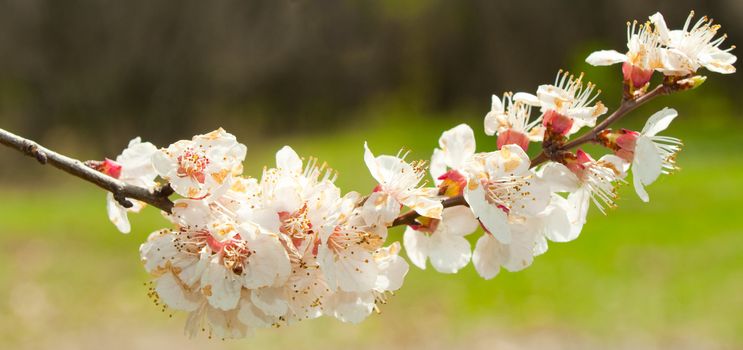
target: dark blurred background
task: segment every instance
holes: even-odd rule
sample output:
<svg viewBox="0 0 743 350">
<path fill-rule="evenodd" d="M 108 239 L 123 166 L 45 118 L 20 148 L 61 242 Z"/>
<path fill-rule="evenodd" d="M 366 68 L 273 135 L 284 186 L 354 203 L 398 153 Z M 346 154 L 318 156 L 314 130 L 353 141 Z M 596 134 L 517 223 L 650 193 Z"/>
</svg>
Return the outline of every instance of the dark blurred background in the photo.
<svg viewBox="0 0 743 350">
<path fill-rule="evenodd" d="M 559 67 L 568 69 L 579 60 L 575 55 L 597 47 L 624 50 L 625 37 L 624 22 L 630 19 L 643 19 L 661 9 L 672 26 L 680 27 L 690 8 L 701 14 L 711 14 L 734 39 L 743 37 L 743 1 L 737 0 L 705 1 L 475 1 L 362 0 L 358 1 L 227 1 L 3 0 L 0 4 L 0 123 L 7 128 L 40 140 L 71 133 L 95 143 L 105 152 L 116 152 L 134 133 L 161 144 L 221 125 L 248 135 L 319 132 L 348 123 L 359 110 L 392 98 L 414 106 L 422 113 L 468 108 L 485 111 L 490 94 L 510 90 L 534 90 L 537 84 L 550 81 Z M 730 98 L 741 97 L 742 78 L 738 74 L 715 83 Z"/>
<path fill-rule="evenodd" d="M 160 146 L 223 126 L 249 147 L 245 170 L 256 177 L 281 145 L 290 144 L 303 156 L 318 156 L 340 172 L 337 183 L 343 191 L 370 191 L 375 185 L 362 163 L 362 145 L 366 139 L 376 153 L 394 153 L 406 146 L 414 159 L 428 159 L 441 132 L 465 121 L 474 128 L 480 152 L 494 150 L 496 140 L 483 134 L 483 117 L 490 107 L 490 95 L 510 91 L 535 91 L 539 84 L 552 82 L 559 68 L 582 72 L 603 90 L 602 99 L 609 108 L 617 107 L 621 90 L 620 67 L 589 67 L 583 59 L 597 49 L 625 50 L 626 22 L 662 11 L 672 29 L 681 27 L 690 9 L 712 16 L 730 36 L 725 46 L 743 43 L 743 0 L 587 1 L 368 0 L 348 1 L 0 0 L 0 127 L 33 139 L 51 148 L 80 159 L 113 158 L 137 135 Z M 743 166 L 743 79 L 740 73 L 725 76 L 701 71 L 710 77 L 702 88 L 659 99 L 622 120 L 621 126 L 640 129 L 648 115 L 667 105 L 678 109 L 680 116 L 665 133 L 685 140 L 685 148 L 678 160 L 682 173 L 662 177 L 649 188 L 651 204 L 640 202 L 629 185 L 620 188 L 620 208 L 606 217 L 593 210 L 580 238 L 568 244 L 555 244 L 528 269 L 485 281 L 469 266 L 454 276 L 411 268 L 404 287 L 376 314 L 359 326 L 323 319 L 280 329 L 261 330 L 252 339 L 230 342 L 188 339 L 181 334 L 186 315 L 176 312 L 172 319 L 146 297 L 148 276 L 138 262 L 138 247 L 148 234 L 169 224 L 155 209 L 131 216 L 133 233 L 121 236 L 107 219 L 103 191 L 0 146 L 0 348 L 27 349 L 244 349 L 248 348 L 399 349 L 633 349 L 743 349 L 743 226 L 735 214 L 740 212 Z M 389 239 L 400 239 L 400 229 L 391 231 Z"/>
</svg>

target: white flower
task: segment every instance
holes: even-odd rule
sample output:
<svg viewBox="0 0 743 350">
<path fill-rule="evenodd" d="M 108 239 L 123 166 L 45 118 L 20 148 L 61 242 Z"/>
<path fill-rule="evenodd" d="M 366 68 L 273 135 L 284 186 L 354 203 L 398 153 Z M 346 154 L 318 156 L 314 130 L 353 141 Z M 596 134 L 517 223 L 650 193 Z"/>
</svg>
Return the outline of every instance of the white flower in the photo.
<svg viewBox="0 0 743 350">
<path fill-rule="evenodd" d="M 242 163 L 246 154 L 246 146 L 237 142 L 234 136 L 220 128 L 207 134 L 194 136 L 192 140 L 181 140 L 155 153 L 152 159 L 153 164 L 158 174 L 170 183 L 175 192 L 182 196 L 192 198 L 201 198 L 207 196 L 223 185 L 234 175 L 239 175 L 242 171 Z"/>
<path fill-rule="evenodd" d="M 638 195 L 643 201 L 648 202 L 649 198 L 644 186 L 651 184 L 658 178 L 660 174 L 667 174 L 671 171 L 676 169 L 675 162 L 676 154 L 680 151 L 681 141 L 673 137 L 659 136 L 656 134 L 666 129 L 678 114 L 675 109 L 668 108 L 664 108 L 651 116 L 646 123 L 636 140 L 633 160 L 632 158 L 633 180 L 635 189 Z"/>
<path fill-rule="evenodd" d="M 146 271 L 155 277 L 155 286 L 150 295 L 163 303 L 172 309 L 188 311 L 196 310 L 199 306 L 205 302 L 205 298 L 200 292 L 198 283 L 206 265 L 206 259 L 201 259 L 209 254 L 203 248 L 189 243 L 182 243 L 177 233 L 170 230 L 161 230 L 153 233 L 149 236 L 147 242 L 140 246 L 140 255 Z"/>
<path fill-rule="evenodd" d="M 434 149 L 430 165 L 430 172 L 433 178 L 434 182 L 439 188 L 439 194 L 445 196 L 450 197 L 461 195 L 467 183 L 467 179 L 464 169 L 466 162 L 474 155 L 476 147 L 475 142 L 474 133 L 468 125 L 461 124 L 453 128 L 442 133 L 439 139 L 439 148 Z"/>
<path fill-rule="evenodd" d="M 432 266 L 438 271 L 444 273 L 455 273 L 469 263 L 471 252 L 470 243 L 463 237 L 477 230 L 479 224 L 470 210 L 464 206 L 457 206 L 443 209 L 442 220 L 430 219 L 428 224 L 414 227 L 408 226 L 404 234 L 404 245 L 407 253 L 412 263 L 422 269 L 426 269 L 426 260 L 430 258 Z"/>
<path fill-rule="evenodd" d="M 627 45 L 628 51 L 624 54 L 618 52 L 614 50 L 605 50 L 593 52 L 587 57 L 586 62 L 595 66 L 599 66 L 612 65 L 618 63 L 623 63 L 622 69 L 625 81 L 631 82 L 633 88 L 640 88 L 646 84 L 652 76 L 653 71 L 662 67 L 662 51 L 658 32 L 652 28 L 650 22 L 638 25 L 637 20 L 627 24 Z"/>
<path fill-rule="evenodd" d="M 440 177 L 444 176 L 449 169 L 462 172 L 466 163 L 474 154 L 476 147 L 474 133 L 472 129 L 466 124 L 460 124 L 453 128 L 442 133 L 439 139 L 439 148 L 434 149 L 430 166 L 430 172 L 437 185 L 441 183 Z"/>
<path fill-rule="evenodd" d="M 505 245 L 511 241 L 511 234 L 508 222 L 508 216 L 535 215 L 545 209 L 549 202 L 549 196 L 548 189 L 538 177 L 530 171 L 530 161 L 528 156 L 521 147 L 514 145 L 504 145 L 499 151 L 477 154 L 473 158 L 467 165 L 467 172 L 471 178 L 464 194 L 465 198 L 472 211 L 486 230 Z"/>
<path fill-rule="evenodd" d="M 560 204 L 567 213 L 571 224 L 575 229 L 560 235 L 555 241 L 567 241 L 576 238 L 585 222 L 590 202 L 593 202 L 600 211 L 605 214 L 605 207 L 616 208 L 616 183 L 625 183 L 626 171 L 629 165 L 622 159 L 614 155 L 606 155 L 595 161 L 591 156 L 579 149 L 574 159 L 567 159 L 567 165 L 551 162 L 544 166 L 541 172 L 541 176 L 549 186 L 552 192 L 568 192 L 567 205 Z"/>
<path fill-rule="evenodd" d="M 373 289 L 361 292 L 349 292 L 338 290 L 327 297 L 324 310 L 324 314 L 332 316 L 343 322 L 358 323 L 370 315 L 373 310 L 377 308 L 377 304 L 386 304 L 388 295 L 401 287 L 405 276 L 410 268 L 403 258 L 399 257 L 400 245 L 398 241 L 387 247 L 378 249 L 373 255 L 373 262 L 377 267 L 378 273 Z"/>
<path fill-rule="evenodd" d="M 118 179 L 124 183 L 149 189 L 153 189 L 156 185 L 155 179 L 157 175 L 151 161 L 152 155 L 158 150 L 155 146 L 148 142 L 144 142 L 138 137 L 129 142 L 128 146 L 116 159 L 116 165 L 121 168 L 117 171 Z M 138 212 L 146 205 L 142 201 L 128 199 L 134 205 L 130 208 L 125 208 L 116 201 L 112 193 L 107 193 L 107 208 L 108 216 L 112 223 L 123 233 L 130 233 L 131 227 L 127 215 L 128 212 Z"/>
<path fill-rule="evenodd" d="M 597 118 L 607 112 L 607 108 L 599 101 L 594 102 L 601 91 L 594 94 L 595 85 L 590 82 L 583 86 L 583 74 L 576 77 L 561 69 L 558 73 L 554 85 L 540 85 L 536 96 L 526 93 L 519 93 L 514 96 L 514 101 L 521 101 L 535 106 L 539 106 L 543 115 L 542 119 L 545 126 L 553 128 L 553 132 L 563 135 L 569 135 L 574 133 L 584 126 L 594 127 Z"/>
<path fill-rule="evenodd" d="M 358 226 L 358 224 L 344 222 L 326 228 L 321 238 L 321 244 L 318 250 L 318 259 L 329 286 L 334 289 L 338 289 L 349 292 L 362 292 L 371 290 L 375 283 L 379 271 L 372 257 L 373 253 L 381 246 L 386 235 L 386 227 L 377 227 Z"/>
<path fill-rule="evenodd" d="M 506 144 L 515 144 L 527 150 L 530 141 L 539 141 L 543 138 L 544 128 L 538 125 L 541 121 L 541 116 L 530 122 L 531 110 L 531 105 L 522 100 L 514 102 L 512 93 L 504 93 L 502 102 L 496 95 L 492 95 L 491 111 L 486 114 L 484 121 L 485 133 L 490 136 L 497 134 L 497 147 L 500 148 Z M 516 96 L 528 98 L 529 94 L 519 93 Z M 536 100 L 531 102 L 538 103 Z"/>
<path fill-rule="evenodd" d="M 399 214 L 401 205 L 405 205 L 423 216 L 440 219 L 443 208 L 441 203 L 436 197 L 438 191 L 434 188 L 428 188 L 420 187 L 420 183 L 424 176 L 423 164 L 417 163 L 408 163 L 404 160 L 405 156 L 394 156 L 384 155 L 375 157 L 365 142 L 365 149 L 364 160 L 370 172 L 379 185 L 377 190 L 365 201 L 365 217 L 368 223 L 380 221 L 389 224 Z"/>
<path fill-rule="evenodd" d="M 660 42 L 656 31 L 654 31 L 649 22 L 638 25 L 637 21 L 627 22 L 627 45 L 628 51 L 623 54 L 613 50 L 604 50 L 591 53 L 586 60 L 587 63 L 596 66 L 612 65 L 618 63 L 628 62 L 633 65 L 645 69 L 654 70 L 658 65 Z"/>
<path fill-rule="evenodd" d="M 536 251 L 538 235 L 536 229 L 525 223 L 512 223 L 509 228 L 513 239 L 508 243 L 504 243 L 488 232 L 479 238 L 472 256 L 473 265 L 480 276 L 486 279 L 493 279 L 499 272 L 501 266 L 512 272 L 521 270 L 529 266 L 532 262 Z"/>
<path fill-rule="evenodd" d="M 682 30 L 669 30 L 662 14 L 656 13 L 649 18 L 658 31 L 661 41 L 668 48 L 663 53 L 662 61 L 663 67 L 659 69 L 666 75 L 681 76 L 695 73 L 700 67 L 704 67 L 711 71 L 726 74 L 734 73 L 736 69 L 733 65 L 738 58 L 729 52 L 735 47 L 733 46 L 727 49 L 720 49 L 720 45 L 725 41 L 726 35 L 715 38 L 720 27 L 704 16 L 695 23 L 690 25 L 695 12 L 691 11 Z"/>
</svg>

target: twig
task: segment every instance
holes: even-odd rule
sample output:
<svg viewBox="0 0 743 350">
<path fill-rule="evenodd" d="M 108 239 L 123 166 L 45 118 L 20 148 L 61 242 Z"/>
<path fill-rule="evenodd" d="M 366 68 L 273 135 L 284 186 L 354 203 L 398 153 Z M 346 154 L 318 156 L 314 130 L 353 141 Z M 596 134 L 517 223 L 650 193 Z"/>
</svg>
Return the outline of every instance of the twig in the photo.
<svg viewBox="0 0 743 350">
<path fill-rule="evenodd" d="M 0 143 L 34 158 L 41 164 L 48 164 L 96 185 L 105 190 L 112 193 L 115 199 L 124 207 L 128 208 L 133 205 L 128 199 L 138 200 L 149 204 L 166 212 L 170 212 L 174 203 L 168 198 L 173 192 L 169 185 L 153 190 L 127 184 L 119 180 L 102 173 L 87 166 L 82 162 L 50 150 L 34 142 L 4 130 L 0 128 Z"/>
<path fill-rule="evenodd" d="M 403 225 L 411 225 L 416 223 L 416 219 L 421 215 L 414 211 L 410 211 L 398 217 L 394 220 L 391 227 Z M 468 205 L 463 196 L 460 195 L 458 196 L 451 197 L 442 201 L 443 208 L 446 208 L 461 205 L 469 206 Z"/>
<path fill-rule="evenodd" d="M 652 90 L 635 99 L 629 99 L 623 100 L 619 108 L 588 132 L 573 140 L 561 146 L 554 149 L 550 153 L 557 153 L 561 151 L 566 151 L 595 140 L 598 133 L 605 129 L 641 105 L 661 95 L 667 94 L 679 88 L 675 85 L 661 84 Z M 409 211 L 395 219 L 392 226 L 407 225 L 415 224 L 417 219 L 420 215 L 414 211 Z M 460 205 L 468 205 L 461 194 L 442 201 L 444 208 Z M 551 158 L 544 150 L 535 157 L 531 159 L 531 167 L 535 167 L 549 160 Z"/>
<path fill-rule="evenodd" d="M 579 137 L 559 147 L 558 151 L 564 151 L 572 149 L 584 144 L 595 140 L 598 133 L 602 131 L 641 105 L 653 99 L 658 96 L 666 94 L 673 91 L 674 87 L 669 85 L 661 84 L 652 90 L 641 96 L 635 99 L 625 99 L 615 111 L 592 129 Z M 533 168 L 551 159 L 550 156 L 543 151 L 530 161 Z"/>
<path fill-rule="evenodd" d="M 151 191 L 145 188 L 126 184 L 121 181 L 90 168 L 80 161 L 57 153 L 43 147 L 32 141 L 0 129 L 0 143 L 17 150 L 35 159 L 42 164 L 48 164 L 96 185 L 112 193 L 117 201 L 124 207 L 131 207 L 132 203 L 127 199 L 134 199 L 147 203 L 169 213 L 173 207 L 173 203 L 168 197 L 174 192 L 168 184 L 158 189 Z M 639 106 L 651 100 L 656 97 L 673 91 L 674 86 L 662 84 L 645 94 L 635 99 L 628 99 L 623 101 L 619 108 L 587 133 L 555 149 L 553 153 L 569 150 L 595 140 L 598 133 L 620 119 Z M 412 225 L 420 215 L 414 211 L 410 211 L 397 217 L 390 226 Z M 443 200 L 441 205 L 445 208 L 461 205 L 468 205 L 463 196 L 459 195 Z M 543 151 L 531 160 L 531 166 L 534 167 L 550 160 L 550 156 Z"/>
</svg>

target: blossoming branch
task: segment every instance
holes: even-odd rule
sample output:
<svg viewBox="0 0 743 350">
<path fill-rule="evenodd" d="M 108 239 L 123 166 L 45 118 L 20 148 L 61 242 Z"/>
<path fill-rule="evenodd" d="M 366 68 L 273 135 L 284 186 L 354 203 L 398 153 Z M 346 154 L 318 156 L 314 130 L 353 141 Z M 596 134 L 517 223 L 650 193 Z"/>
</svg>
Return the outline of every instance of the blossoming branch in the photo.
<svg viewBox="0 0 743 350">
<path fill-rule="evenodd" d="M 131 231 L 127 215 L 149 204 L 161 210 L 172 226 L 152 233 L 139 250 L 145 269 L 155 279 L 150 295 L 165 307 L 189 313 L 185 331 L 192 336 L 202 331 L 218 337 L 242 337 L 259 328 L 286 325 L 326 315 L 352 324 L 364 320 L 402 286 L 409 265 L 399 254 L 403 246 L 411 263 L 424 270 L 429 264 L 441 273 L 455 273 L 471 262 L 484 279 L 494 278 L 502 268 L 511 271 L 523 270 L 548 249 L 548 242 L 567 242 L 579 237 L 590 205 L 602 212 L 616 205 L 616 184 L 624 183 L 629 170 L 638 196 L 646 202 L 650 199 L 645 187 L 676 168 L 675 159 L 682 146 L 677 138 L 660 135 L 679 113 L 667 107 L 651 115 L 641 131 L 609 128 L 639 106 L 656 97 L 698 87 L 706 79 L 697 72 L 702 68 L 722 74 L 735 73 L 733 47 L 721 49 L 725 36 L 717 36 L 720 27 L 705 17 L 694 21 L 692 12 L 681 30 L 670 30 L 658 12 L 643 23 L 627 23 L 627 52 L 610 50 L 591 53 L 586 62 L 595 65 L 622 64 L 623 94 L 622 104 L 610 114 L 598 98 L 599 90 L 581 75 L 560 71 L 552 83 L 538 86 L 535 93 L 509 92 L 492 97 L 491 109 L 484 117 L 485 134 L 497 137 L 497 150 L 477 153 L 473 129 L 463 123 L 443 133 L 427 167 L 424 162 L 407 160 L 407 154 L 377 155 L 364 143 L 363 161 L 378 184 L 367 196 L 356 192 L 343 193 L 334 183 L 337 174 L 314 158 L 303 159 L 287 146 L 276 152 L 276 164 L 255 178 L 241 174 L 247 148 L 223 128 L 160 148 L 135 138 L 115 160 L 80 162 L 0 129 L 0 142 L 90 182 L 108 191 L 108 217 L 122 233 Z M 589 142 L 605 147 L 606 155 L 592 156 L 579 147 Z M 405 225 L 402 243 L 387 234 L 390 227 Z M 484 228 L 473 250 L 465 237 Z M 526 152 L 533 142 L 542 149 L 532 160 Z M 422 185 L 430 174 L 433 187 Z M 650 88 L 655 75 L 660 76 L 658 85 Z"/>
</svg>

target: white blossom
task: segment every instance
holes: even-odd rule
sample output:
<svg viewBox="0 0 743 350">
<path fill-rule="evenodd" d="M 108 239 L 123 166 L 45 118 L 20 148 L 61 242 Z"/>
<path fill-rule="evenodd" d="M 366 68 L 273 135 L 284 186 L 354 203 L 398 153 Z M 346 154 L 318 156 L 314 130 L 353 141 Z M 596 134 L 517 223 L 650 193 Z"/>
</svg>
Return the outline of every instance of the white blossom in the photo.
<svg viewBox="0 0 743 350">
<path fill-rule="evenodd" d="M 364 159 L 367 166 L 374 179 L 379 183 L 378 188 L 365 202 L 365 215 L 367 222 L 381 221 L 389 224 L 400 212 L 400 207 L 404 205 L 414 210 L 422 216 L 440 219 L 443 208 L 440 202 L 436 197 L 438 189 L 421 187 L 420 182 L 426 174 L 421 163 L 409 163 L 405 161 L 405 155 L 399 156 L 381 155 L 376 158 L 365 143 L 365 150 Z"/>
<path fill-rule="evenodd" d="M 129 142 L 128 147 L 116 158 L 114 166 L 119 167 L 115 174 L 118 179 L 124 183 L 152 190 L 156 185 L 155 179 L 157 175 L 151 161 L 151 157 L 158 150 L 155 146 L 148 142 L 141 142 L 141 138 L 137 137 Z M 127 214 L 129 212 L 139 212 L 146 204 L 137 200 L 127 199 L 132 203 L 132 207 L 128 208 L 124 208 L 114 197 L 112 193 L 107 193 L 107 208 L 108 216 L 112 223 L 123 233 L 129 233 L 131 229 Z"/>
<path fill-rule="evenodd" d="M 695 73 L 700 67 L 704 67 L 713 72 L 725 74 L 735 73 L 736 69 L 733 65 L 738 58 L 730 52 L 735 46 L 724 49 L 720 48 L 727 36 L 723 35 L 715 38 L 720 27 L 704 15 L 692 25 L 693 10 L 687 18 L 683 28 L 679 30 L 669 30 L 662 14 L 656 13 L 650 17 L 651 22 L 655 25 L 662 43 L 666 48 L 662 53 L 662 66 L 659 70 L 666 75 L 683 76 Z"/>
<path fill-rule="evenodd" d="M 471 255 L 471 247 L 465 236 L 475 231 L 478 227 L 478 222 L 470 210 L 462 205 L 443 209 L 442 220 L 429 219 L 427 225 L 409 226 L 405 229 L 403 241 L 406 251 L 412 263 L 422 269 L 426 269 L 426 260 L 430 259 L 432 266 L 438 271 L 444 273 L 455 273 L 469 263 Z"/>
<path fill-rule="evenodd" d="M 152 160 L 154 167 L 159 175 L 170 183 L 175 192 L 182 196 L 190 198 L 203 198 L 224 185 L 232 176 L 242 174 L 242 163 L 246 154 L 246 146 L 237 142 L 235 137 L 220 128 L 207 134 L 194 136 L 192 140 L 181 140 L 154 154 Z"/>
</svg>

